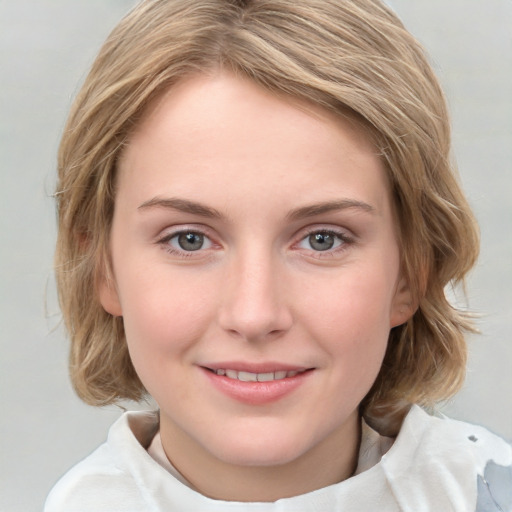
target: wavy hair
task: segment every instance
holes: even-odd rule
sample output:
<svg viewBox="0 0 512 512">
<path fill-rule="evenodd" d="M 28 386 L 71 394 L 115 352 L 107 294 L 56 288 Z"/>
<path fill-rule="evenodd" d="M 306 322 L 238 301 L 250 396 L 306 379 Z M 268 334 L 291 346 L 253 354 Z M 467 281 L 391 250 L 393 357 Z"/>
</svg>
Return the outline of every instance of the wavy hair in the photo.
<svg viewBox="0 0 512 512">
<path fill-rule="evenodd" d="M 108 270 L 108 243 L 114 208 L 117 163 L 128 138 L 150 102 L 185 76 L 224 69 L 249 79 L 268 90 L 306 100 L 342 116 L 356 117 L 374 142 L 388 173 L 397 220 L 402 268 L 419 308 L 406 324 L 391 329 L 387 351 L 379 376 L 360 407 L 368 418 L 399 418 L 411 402 L 429 406 L 456 393 L 464 378 L 466 359 L 465 331 L 473 329 L 468 315 L 454 308 L 445 297 L 445 286 L 462 282 L 478 256 L 478 235 L 474 219 L 459 185 L 450 155 L 450 128 L 445 99 L 424 51 L 391 10 L 377 0 L 144 0 L 121 21 L 105 42 L 72 107 L 59 149 L 57 199 L 59 229 L 56 256 L 56 271 L 61 309 L 71 339 L 70 372 L 77 394 L 88 403 L 101 406 L 124 399 L 141 400 L 146 392 L 131 363 L 125 339 L 122 318 L 114 318 L 103 310 L 97 295 L 97 279 Z"/>
</svg>

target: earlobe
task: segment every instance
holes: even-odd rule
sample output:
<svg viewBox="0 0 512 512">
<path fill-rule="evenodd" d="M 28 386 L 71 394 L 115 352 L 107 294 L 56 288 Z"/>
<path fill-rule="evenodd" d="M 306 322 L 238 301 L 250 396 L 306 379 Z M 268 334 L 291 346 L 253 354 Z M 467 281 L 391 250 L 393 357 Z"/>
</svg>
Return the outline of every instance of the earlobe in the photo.
<svg viewBox="0 0 512 512">
<path fill-rule="evenodd" d="M 98 279 L 97 290 L 100 302 L 106 312 L 114 316 L 121 317 L 122 315 L 122 310 L 116 285 L 109 273 L 101 275 Z"/>
<path fill-rule="evenodd" d="M 410 286 L 406 279 L 401 277 L 397 286 L 391 310 L 390 319 L 390 327 L 392 328 L 403 324 L 411 318 L 417 309 L 417 304 L 413 297 Z"/>
</svg>

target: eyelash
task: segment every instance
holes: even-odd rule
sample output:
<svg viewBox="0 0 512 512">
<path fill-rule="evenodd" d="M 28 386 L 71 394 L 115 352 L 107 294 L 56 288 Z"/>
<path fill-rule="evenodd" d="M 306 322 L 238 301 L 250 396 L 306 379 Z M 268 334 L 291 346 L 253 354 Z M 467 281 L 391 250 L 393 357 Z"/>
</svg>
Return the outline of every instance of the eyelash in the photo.
<svg viewBox="0 0 512 512">
<path fill-rule="evenodd" d="M 332 256 L 347 249 L 347 247 L 355 242 L 354 237 L 350 236 L 345 232 L 331 229 L 311 228 L 305 234 L 301 235 L 300 239 L 291 246 L 296 247 L 313 235 L 318 235 L 331 236 L 339 241 L 339 245 L 333 248 L 326 249 L 325 251 L 310 249 L 305 249 L 314 255 L 315 258 L 324 258 Z M 194 251 L 181 250 L 171 246 L 170 241 L 182 235 L 190 234 L 202 237 L 209 242 L 210 246 L 214 246 L 215 244 L 207 233 L 199 229 L 181 229 L 178 231 L 170 233 L 157 240 L 157 244 L 162 246 L 168 254 L 186 258 L 194 257 L 195 253 L 200 253 L 210 248 L 203 249 L 202 247 Z"/>
</svg>

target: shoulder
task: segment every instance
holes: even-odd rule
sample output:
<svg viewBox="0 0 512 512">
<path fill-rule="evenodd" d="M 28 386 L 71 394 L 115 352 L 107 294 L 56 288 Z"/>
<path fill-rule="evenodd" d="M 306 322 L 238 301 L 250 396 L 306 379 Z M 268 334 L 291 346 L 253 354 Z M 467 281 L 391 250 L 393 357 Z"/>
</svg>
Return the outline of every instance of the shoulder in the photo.
<svg viewBox="0 0 512 512">
<path fill-rule="evenodd" d="M 502 510 L 512 510 L 512 447 L 505 441 L 483 427 L 443 417 L 431 416 L 415 405 L 407 416 L 395 444 L 383 461 L 390 478 L 394 483 L 398 493 L 404 495 L 404 500 L 414 501 L 419 498 L 420 493 L 415 497 L 416 489 L 422 489 L 423 495 L 430 495 L 433 502 L 447 510 L 471 510 L 491 512 Z"/>
<path fill-rule="evenodd" d="M 57 483 L 48 496 L 45 506 L 45 512 L 79 512 L 92 511 L 99 512 L 105 510 L 119 510 L 119 504 L 128 499 L 128 503 L 138 497 L 133 495 L 136 489 L 130 476 L 118 463 L 115 459 L 108 444 L 104 444 L 66 473 Z"/>
<path fill-rule="evenodd" d="M 45 512 L 78 512 L 93 511 L 98 512 L 115 510 L 130 511 L 140 510 L 143 505 L 138 485 L 132 467 L 138 459 L 148 457 L 145 446 L 158 428 L 158 418 L 155 413 L 138 413 L 125 413 L 110 429 L 107 441 L 66 473 L 57 483 L 48 496 L 45 506 Z M 129 504 L 122 508 L 119 504 Z"/>
<path fill-rule="evenodd" d="M 481 426 L 472 424 L 442 416 L 433 416 L 428 414 L 416 405 L 405 419 L 404 430 L 406 434 L 415 436 L 422 440 L 423 447 L 428 447 L 428 452 L 447 457 L 456 456 L 461 452 L 466 454 L 470 458 L 479 472 L 483 472 L 489 461 L 493 461 L 497 464 L 509 467 L 512 463 L 512 446 L 503 439 Z"/>
</svg>

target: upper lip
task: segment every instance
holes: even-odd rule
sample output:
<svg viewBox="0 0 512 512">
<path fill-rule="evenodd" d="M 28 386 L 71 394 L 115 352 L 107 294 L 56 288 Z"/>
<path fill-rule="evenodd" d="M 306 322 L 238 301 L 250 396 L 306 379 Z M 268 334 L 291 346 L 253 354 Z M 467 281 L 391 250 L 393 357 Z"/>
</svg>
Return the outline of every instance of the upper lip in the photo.
<svg viewBox="0 0 512 512">
<path fill-rule="evenodd" d="M 267 362 L 255 363 L 239 361 L 227 361 L 223 362 L 207 363 L 199 365 L 205 368 L 212 370 L 227 369 L 258 374 L 259 373 L 271 373 L 281 371 L 295 371 L 299 372 L 311 369 L 310 367 L 295 365 L 285 364 L 277 362 Z"/>
</svg>

